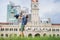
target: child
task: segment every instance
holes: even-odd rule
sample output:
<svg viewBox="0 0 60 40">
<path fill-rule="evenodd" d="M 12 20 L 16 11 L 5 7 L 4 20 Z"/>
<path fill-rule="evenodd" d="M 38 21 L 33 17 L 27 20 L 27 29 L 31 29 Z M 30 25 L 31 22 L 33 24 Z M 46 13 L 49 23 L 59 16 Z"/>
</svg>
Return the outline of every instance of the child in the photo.
<svg viewBox="0 0 60 40">
<path fill-rule="evenodd" d="M 28 19 L 28 15 L 24 16 L 22 18 L 21 30 L 21 37 L 25 36 L 24 35 L 23 33 L 25 25 L 27 24 Z"/>
<path fill-rule="evenodd" d="M 26 14 L 21 12 L 21 14 L 19 15 L 15 15 L 15 16 L 18 20 L 18 17 L 21 21 L 21 36 L 25 36 L 23 34 L 24 28 L 27 23 L 28 19 L 28 15 L 26 15 Z"/>
</svg>

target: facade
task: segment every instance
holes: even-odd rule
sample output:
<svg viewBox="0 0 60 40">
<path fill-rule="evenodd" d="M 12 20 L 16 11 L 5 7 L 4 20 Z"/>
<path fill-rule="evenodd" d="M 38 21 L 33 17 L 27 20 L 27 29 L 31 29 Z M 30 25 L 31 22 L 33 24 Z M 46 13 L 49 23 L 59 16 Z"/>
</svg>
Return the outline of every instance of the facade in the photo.
<svg viewBox="0 0 60 40">
<path fill-rule="evenodd" d="M 17 35 L 18 36 L 20 32 L 19 29 L 18 25 L 13 25 L 13 23 L 0 23 L 0 37 L 8 37 L 12 36 Z M 15 35 L 13 35 L 13 34 L 14 34 Z"/>
<path fill-rule="evenodd" d="M 26 37 L 33 36 L 31 37 L 40 36 L 47 36 L 45 35 L 50 36 L 60 36 L 60 24 L 52 24 L 50 18 L 44 19 L 40 19 L 38 13 L 39 15 L 39 6 L 38 8 L 39 5 L 38 0 L 31 0 L 31 19 L 27 24 L 26 26 L 25 24 L 24 33 L 25 38 Z M 13 25 L 13 23 L 0 23 L 0 37 L 4 37 L 15 36 L 20 36 L 21 35 L 20 32 L 21 34 L 20 29 L 20 24 L 16 25 Z"/>
</svg>

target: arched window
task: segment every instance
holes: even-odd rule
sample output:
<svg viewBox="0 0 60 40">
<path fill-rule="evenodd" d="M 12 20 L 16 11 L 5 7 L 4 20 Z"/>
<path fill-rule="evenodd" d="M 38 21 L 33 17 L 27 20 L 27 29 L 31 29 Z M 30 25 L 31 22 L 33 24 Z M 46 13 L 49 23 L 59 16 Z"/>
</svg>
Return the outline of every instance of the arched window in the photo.
<svg viewBox="0 0 60 40">
<path fill-rule="evenodd" d="M 51 37 L 51 34 L 48 36 Z"/>
<path fill-rule="evenodd" d="M 10 31 L 13 31 L 13 28 L 10 28 Z"/>
<path fill-rule="evenodd" d="M 55 29 L 52 29 L 52 31 L 55 31 Z"/>
<path fill-rule="evenodd" d="M 59 36 L 59 34 L 56 35 Z"/>
<path fill-rule="evenodd" d="M 28 34 L 28 37 L 32 37 L 32 34 Z"/>
<path fill-rule="evenodd" d="M 6 37 L 8 37 L 8 34 L 5 34 Z"/>
<path fill-rule="evenodd" d="M 47 31 L 51 31 L 51 27 L 50 29 Z"/>
<path fill-rule="evenodd" d="M 4 31 L 4 28 L 1 28 L 1 31 Z"/>
<path fill-rule="evenodd" d="M 34 37 L 40 37 L 40 34 L 38 33 L 34 35 L 36 36 Z"/>
<path fill-rule="evenodd" d="M 31 28 L 28 28 L 28 30 L 31 30 Z"/>
<path fill-rule="evenodd" d="M 17 31 L 17 28 L 14 28 L 14 31 Z"/>
<path fill-rule="evenodd" d="M 5 27 L 5 31 L 8 31 L 10 29 L 6 28 Z"/>
<path fill-rule="evenodd" d="M 18 36 L 21 37 L 21 34 Z"/>
<path fill-rule="evenodd" d="M 14 34 L 14 37 L 18 36 L 16 35 L 18 34 Z"/>
<path fill-rule="evenodd" d="M 1 34 L 2 38 L 4 35 L 5 34 Z"/>
<path fill-rule="evenodd" d="M 53 34 L 53 37 L 55 37 L 55 34 Z"/>
<path fill-rule="evenodd" d="M 57 29 L 55 30 L 59 32 L 59 29 Z"/>
<path fill-rule="evenodd" d="M 21 31 L 21 28 L 19 28 L 19 31 Z"/>
<path fill-rule="evenodd" d="M 43 36 L 46 36 L 46 33 L 44 33 Z"/>
<path fill-rule="evenodd" d="M 46 23 L 49 23 L 47 20 Z"/>
<path fill-rule="evenodd" d="M 10 34 L 9 37 L 13 37 L 13 34 Z"/>
</svg>

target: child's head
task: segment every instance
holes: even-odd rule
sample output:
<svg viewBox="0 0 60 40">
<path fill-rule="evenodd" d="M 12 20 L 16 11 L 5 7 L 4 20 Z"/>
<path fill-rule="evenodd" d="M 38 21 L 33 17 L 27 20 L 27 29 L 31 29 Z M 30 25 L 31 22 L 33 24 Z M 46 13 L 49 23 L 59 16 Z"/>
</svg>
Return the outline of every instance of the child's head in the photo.
<svg viewBox="0 0 60 40">
<path fill-rule="evenodd" d="M 24 16 L 25 16 L 25 15 L 24 11 L 21 11 L 20 15 L 21 17 Z"/>
<path fill-rule="evenodd" d="M 21 15 L 25 16 L 27 14 L 24 13 Z"/>
</svg>

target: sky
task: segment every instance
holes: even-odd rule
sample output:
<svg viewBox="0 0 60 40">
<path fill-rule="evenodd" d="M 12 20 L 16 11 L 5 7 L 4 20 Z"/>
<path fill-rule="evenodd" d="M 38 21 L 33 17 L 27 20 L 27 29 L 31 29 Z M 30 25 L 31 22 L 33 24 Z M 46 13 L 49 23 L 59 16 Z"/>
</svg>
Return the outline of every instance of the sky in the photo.
<svg viewBox="0 0 60 40">
<path fill-rule="evenodd" d="M 51 18 L 51 22 L 54 23 L 60 23 L 60 0 L 39 0 L 39 10 L 40 8 L 39 13 L 40 18 Z M 21 7 L 25 7 L 29 8 L 29 12 L 31 9 L 31 0 L 4 0 L 0 0 L 0 22 L 6 22 L 7 18 L 7 6 L 9 3 L 9 1 L 10 1 L 16 4 L 16 5 L 20 5 Z"/>
</svg>

